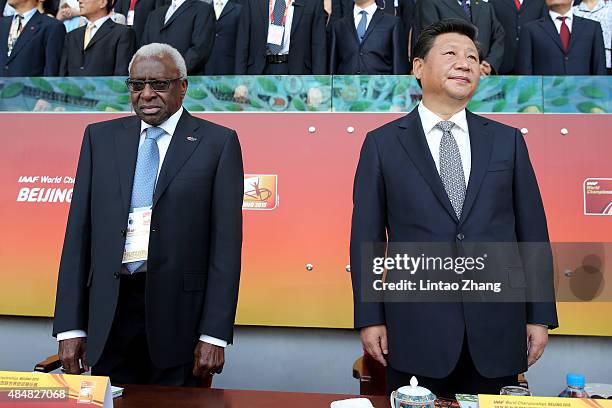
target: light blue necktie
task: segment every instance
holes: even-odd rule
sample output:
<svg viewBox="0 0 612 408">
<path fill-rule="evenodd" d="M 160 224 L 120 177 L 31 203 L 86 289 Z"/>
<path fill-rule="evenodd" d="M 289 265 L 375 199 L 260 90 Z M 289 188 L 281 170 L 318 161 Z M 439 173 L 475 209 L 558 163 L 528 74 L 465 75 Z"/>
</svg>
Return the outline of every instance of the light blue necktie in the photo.
<svg viewBox="0 0 612 408">
<path fill-rule="evenodd" d="M 141 146 L 139 147 L 133 184 L 130 210 L 141 207 L 151 207 L 153 202 L 153 196 L 160 159 L 159 150 L 157 143 L 157 139 L 166 133 L 164 130 L 158 127 L 151 127 L 146 129 L 146 136 Z M 131 274 L 146 262 L 145 261 L 127 262 L 125 266 Z"/>
<path fill-rule="evenodd" d="M 363 10 L 359 12 L 362 16 L 361 19 L 358 24 L 357 29 L 357 33 L 359 40 L 360 44 L 362 42 L 365 35 L 367 22 L 367 11 Z"/>
</svg>

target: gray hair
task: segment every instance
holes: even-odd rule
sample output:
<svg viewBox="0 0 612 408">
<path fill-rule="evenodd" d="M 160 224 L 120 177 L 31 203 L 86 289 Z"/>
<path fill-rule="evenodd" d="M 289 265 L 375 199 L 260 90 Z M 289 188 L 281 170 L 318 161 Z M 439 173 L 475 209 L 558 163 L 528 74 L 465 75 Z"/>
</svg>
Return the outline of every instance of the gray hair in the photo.
<svg viewBox="0 0 612 408">
<path fill-rule="evenodd" d="M 177 49 L 165 43 L 150 43 L 139 48 L 130 61 L 128 68 L 128 72 L 130 72 L 134 61 L 139 58 L 147 58 L 167 56 L 171 58 L 179 72 L 180 79 L 183 79 L 187 77 L 187 68 L 183 57 Z"/>
</svg>

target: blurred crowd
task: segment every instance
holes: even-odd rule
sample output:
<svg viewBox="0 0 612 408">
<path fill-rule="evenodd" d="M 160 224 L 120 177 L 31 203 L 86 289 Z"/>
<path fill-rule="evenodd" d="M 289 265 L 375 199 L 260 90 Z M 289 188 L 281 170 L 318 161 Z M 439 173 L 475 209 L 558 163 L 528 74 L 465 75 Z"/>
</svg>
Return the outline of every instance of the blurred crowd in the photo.
<svg viewBox="0 0 612 408">
<path fill-rule="evenodd" d="M 178 49 L 185 59 L 189 75 L 261 75 L 344 74 L 357 75 L 380 74 L 398 75 L 411 73 L 412 48 L 424 27 L 442 19 L 463 19 L 477 26 L 481 75 L 610 75 L 612 71 L 611 53 L 612 35 L 612 0 L 0 0 L 0 76 L 126 76 L 132 56 L 140 46 L 151 43 L 167 43 Z"/>
</svg>

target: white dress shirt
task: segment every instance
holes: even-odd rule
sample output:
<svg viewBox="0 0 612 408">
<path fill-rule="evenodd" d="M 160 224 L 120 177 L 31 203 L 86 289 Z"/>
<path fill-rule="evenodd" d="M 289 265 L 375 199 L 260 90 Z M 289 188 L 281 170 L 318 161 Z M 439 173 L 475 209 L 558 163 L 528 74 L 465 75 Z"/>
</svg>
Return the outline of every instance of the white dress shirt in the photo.
<svg viewBox="0 0 612 408">
<path fill-rule="evenodd" d="M 23 18 L 22 19 L 21 25 L 22 29 L 27 25 L 29 21 L 38 10 L 35 8 L 32 9 L 22 14 L 21 14 Z M 14 20 L 17 14 L 16 12 L 13 16 L 13 20 Z"/>
<path fill-rule="evenodd" d="M 177 111 L 158 127 L 163 129 L 166 133 L 157 139 L 157 143 L 160 157 L 158 171 L 158 177 L 165 157 L 168 150 L 171 139 L 174 134 L 180 118 L 184 110 L 182 107 Z M 82 330 L 69 330 L 71 331 L 62 332 L 57 334 L 57 341 L 73 338 L 82 337 L 87 337 L 87 333 Z M 199 340 L 207 343 L 222 347 L 227 347 L 227 341 L 203 334 L 199 338 Z M 141 121 L 141 131 L 139 143 L 139 148 L 145 140 L 146 134 L 146 129 L 153 126 Z"/>
<path fill-rule="evenodd" d="M 15 9 L 7 2 L 2 12 L 2 16 L 13 16 L 15 13 Z"/>
<path fill-rule="evenodd" d="M 227 3 L 228 0 L 213 0 L 213 5 L 215 13 L 216 19 L 218 19 Z"/>
<path fill-rule="evenodd" d="M 449 120 L 455 124 L 451 132 L 457 143 L 464 173 L 464 178 L 467 186 L 469 180 L 471 168 L 471 153 L 469 133 L 465 108 L 452 116 Z M 438 173 L 440 170 L 440 145 L 443 134 L 442 130 L 435 127 L 439 122 L 444 120 L 430 110 L 421 102 L 418 107 L 418 111 L 428 145 Z"/>
<path fill-rule="evenodd" d="M 164 24 L 167 23 L 170 18 L 174 13 L 186 0 L 173 0 L 168 9 L 165 16 Z"/>
<path fill-rule="evenodd" d="M 288 3 L 287 18 L 286 16 L 285 26 L 283 34 L 283 46 L 279 54 L 280 55 L 284 55 L 289 54 L 290 44 L 290 37 L 293 17 L 294 9 L 294 0 L 287 0 L 286 3 Z M 269 26 L 273 25 L 271 21 L 269 15 Z M 276 1 L 272 0 L 270 1 Z"/>
<path fill-rule="evenodd" d="M 87 20 L 87 24 L 93 24 L 93 26 L 91 30 L 90 41 L 94 38 L 95 34 L 99 29 L 110 17 L 109 15 L 102 17 L 93 22 L 89 22 L 89 20 Z"/>
<path fill-rule="evenodd" d="M 555 25 L 557 32 L 560 33 L 562 21 L 556 18 L 559 17 L 566 17 L 565 22 L 569 29 L 570 33 L 572 32 L 573 12 L 573 11 L 570 7 L 570 9 L 567 13 L 563 15 L 553 11 L 549 10 L 549 14 Z"/>
<path fill-rule="evenodd" d="M 378 7 L 375 1 L 373 4 L 363 9 L 355 5 L 354 8 L 353 15 L 354 13 L 355 28 L 357 28 L 360 21 L 361 21 L 362 15 L 359 13 L 363 10 L 365 10 L 367 14 L 366 15 L 367 18 L 366 23 L 366 31 L 372 19 L 373 15 L 376 11 Z"/>
</svg>

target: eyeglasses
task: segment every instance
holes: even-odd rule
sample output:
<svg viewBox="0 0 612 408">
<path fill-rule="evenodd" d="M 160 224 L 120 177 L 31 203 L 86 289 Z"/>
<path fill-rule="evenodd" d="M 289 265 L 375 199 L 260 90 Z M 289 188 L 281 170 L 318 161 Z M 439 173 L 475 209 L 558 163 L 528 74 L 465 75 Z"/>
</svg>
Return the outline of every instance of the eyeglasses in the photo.
<svg viewBox="0 0 612 408">
<path fill-rule="evenodd" d="M 136 80 L 128 78 L 125 82 L 128 89 L 132 92 L 142 92 L 145 88 L 148 83 L 155 92 L 163 92 L 168 91 L 171 83 L 175 81 L 183 79 L 183 77 L 178 78 L 171 79 L 165 80 Z"/>
</svg>

